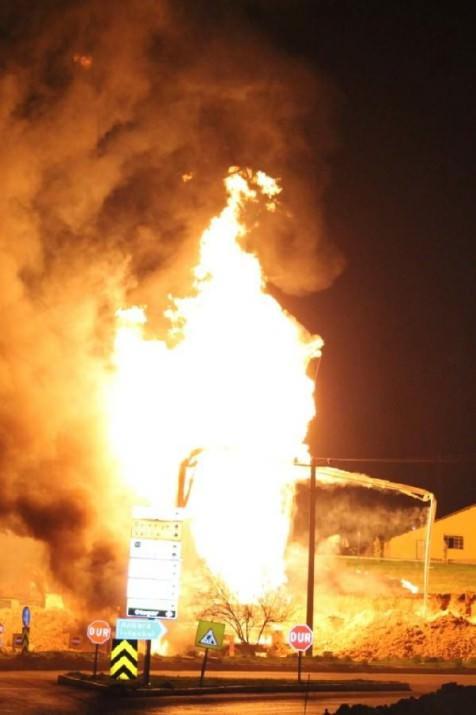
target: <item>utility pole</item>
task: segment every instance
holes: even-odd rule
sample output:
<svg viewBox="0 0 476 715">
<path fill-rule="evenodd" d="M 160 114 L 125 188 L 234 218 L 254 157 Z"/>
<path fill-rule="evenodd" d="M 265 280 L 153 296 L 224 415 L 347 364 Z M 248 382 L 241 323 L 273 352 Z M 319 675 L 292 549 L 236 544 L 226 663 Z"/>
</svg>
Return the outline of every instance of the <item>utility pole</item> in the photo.
<svg viewBox="0 0 476 715">
<path fill-rule="evenodd" d="M 306 610 L 306 622 L 310 629 L 313 630 L 314 610 L 314 582 L 315 560 L 315 517 L 316 495 L 316 461 L 314 457 L 311 459 L 310 470 L 309 512 L 309 532 L 308 555 L 307 603 Z M 306 652 L 307 657 L 312 657 L 313 649 L 311 645 Z"/>
<path fill-rule="evenodd" d="M 315 526 L 316 504 L 316 479 L 317 459 L 312 455 L 310 464 L 309 515 L 308 567 L 307 588 L 306 622 L 311 631 L 313 630 L 314 614 L 314 590 L 315 568 Z M 314 388 L 316 391 L 317 379 L 321 362 L 320 352 L 316 360 L 314 371 Z M 313 653 L 312 643 L 305 653 L 307 657 L 312 657 Z"/>
</svg>

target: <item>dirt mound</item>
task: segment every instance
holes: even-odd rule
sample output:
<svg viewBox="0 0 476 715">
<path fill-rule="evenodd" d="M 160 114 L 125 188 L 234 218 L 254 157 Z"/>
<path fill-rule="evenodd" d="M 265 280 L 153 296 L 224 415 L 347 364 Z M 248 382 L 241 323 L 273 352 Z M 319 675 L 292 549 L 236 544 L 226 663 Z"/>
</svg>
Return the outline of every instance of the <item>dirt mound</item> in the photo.
<svg viewBox="0 0 476 715">
<path fill-rule="evenodd" d="M 340 706 L 334 715 L 372 715 L 380 713 L 385 713 L 397 715 L 426 715 L 430 714 L 435 715 L 467 715 L 474 711 L 474 704 L 476 696 L 476 686 L 461 686 L 454 683 L 448 683 L 441 687 L 437 692 L 424 695 L 418 699 L 412 698 L 403 699 L 392 705 L 372 707 L 358 704 L 351 706 L 345 704 Z"/>
<path fill-rule="evenodd" d="M 476 625 L 461 617 L 447 614 L 430 621 L 422 621 L 411 624 L 404 622 L 375 623 L 367 629 L 361 641 L 342 653 L 356 660 L 380 660 L 390 658 L 436 658 L 446 660 L 468 660 L 476 657 Z"/>
<path fill-rule="evenodd" d="M 317 619 L 315 630 L 316 653 L 332 652 L 336 656 L 349 658 L 356 661 L 416 658 L 415 659 L 467 660 L 476 658 L 476 623 L 473 615 L 474 605 L 474 594 L 453 595 L 445 598 L 443 594 L 434 599 L 430 607 L 430 617 L 424 618 L 419 607 L 411 608 L 399 608 L 397 604 L 386 602 L 386 610 L 370 608 L 370 603 L 361 602 L 361 612 L 342 609 L 339 615 L 327 615 Z M 441 610 L 441 605 L 451 610 Z"/>
</svg>

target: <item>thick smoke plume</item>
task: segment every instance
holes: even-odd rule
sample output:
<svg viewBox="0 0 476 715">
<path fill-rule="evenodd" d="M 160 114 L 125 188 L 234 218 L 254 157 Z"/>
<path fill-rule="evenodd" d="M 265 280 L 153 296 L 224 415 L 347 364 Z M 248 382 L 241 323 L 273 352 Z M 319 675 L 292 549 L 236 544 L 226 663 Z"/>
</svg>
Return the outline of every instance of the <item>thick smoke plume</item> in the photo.
<svg viewBox="0 0 476 715">
<path fill-rule="evenodd" d="M 209 24 L 187 11 L 187 3 L 166 3 L 153 0 L 6 2 L 0 8 L 0 186 L 0 312 L 0 527 L 45 542 L 54 578 L 92 603 L 117 603 L 123 534 L 130 498 L 117 482 L 105 435 L 101 393 L 110 373 L 109 357 L 116 308 L 132 303 L 148 304 L 157 331 L 169 291 L 179 294 L 188 290 L 200 232 L 223 202 L 222 179 L 229 165 L 251 166 L 281 177 L 284 190 L 280 209 L 249 236 L 249 247 L 260 255 L 268 280 L 285 291 L 299 293 L 325 288 L 341 270 L 342 260 L 325 238 L 321 209 L 327 177 L 326 160 L 332 145 L 331 119 L 332 93 L 327 84 L 291 58 L 281 56 L 248 28 L 215 20 Z"/>
</svg>

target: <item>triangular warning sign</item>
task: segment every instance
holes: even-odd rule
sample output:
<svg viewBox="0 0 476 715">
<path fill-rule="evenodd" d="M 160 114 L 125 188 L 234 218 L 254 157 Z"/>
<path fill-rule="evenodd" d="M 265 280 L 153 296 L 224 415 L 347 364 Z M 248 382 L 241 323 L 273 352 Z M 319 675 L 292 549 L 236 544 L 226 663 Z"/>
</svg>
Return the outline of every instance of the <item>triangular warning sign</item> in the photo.
<svg viewBox="0 0 476 715">
<path fill-rule="evenodd" d="M 204 635 L 200 640 L 199 643 L 206 646 L 218 646 L 218 643 L 216 639 L 212 629 L 210 628 Z"/>
</svg>

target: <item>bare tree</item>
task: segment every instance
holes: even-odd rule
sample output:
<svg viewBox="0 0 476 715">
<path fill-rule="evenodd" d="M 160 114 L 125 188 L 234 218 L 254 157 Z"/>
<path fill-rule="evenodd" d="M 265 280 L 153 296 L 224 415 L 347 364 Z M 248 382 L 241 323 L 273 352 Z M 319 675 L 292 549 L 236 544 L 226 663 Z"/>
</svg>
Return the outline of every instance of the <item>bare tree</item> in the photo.
<svg viewBox="0 0 476 715">
<path fill-rule="evenodd" d="M 226 585 L 223 581 L 209 574 L 208 579 L 209 589 L 200 595 L 200 601 L 210 604 L 198 613 L 198 618 L 213 618 L 230 626 L 242 644 L 249 646 L 258 645 L 267 626 L 282 623 L 291 619 L 294 610 L 289 597 L 280 589 L 269 591 L 253 603 L 241 603 L 236 596 Z"/>
</svg>

